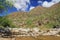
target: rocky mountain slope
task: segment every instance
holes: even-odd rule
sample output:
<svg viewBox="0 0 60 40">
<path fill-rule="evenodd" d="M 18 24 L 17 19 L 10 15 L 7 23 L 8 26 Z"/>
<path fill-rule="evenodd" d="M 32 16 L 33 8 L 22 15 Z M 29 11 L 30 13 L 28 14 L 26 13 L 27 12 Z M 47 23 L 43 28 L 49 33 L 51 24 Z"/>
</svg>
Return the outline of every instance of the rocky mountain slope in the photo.
<svg viewBox="0 0 60 40">
<path fill-rule="evenodd" d="M 12 13 L 6 17 L 8 18 L 8 19 L 12 21 L 12 24 L 14 24 L 16 28 L 17 27 L 30 28 L 37 27 L 44 30 L 51 28 L 58 28 L 60 25 L 60 3 L 59 3 L 57 4 L 56 4 L 49 8 L 46 8 L 39 6 L 29 12 L 16 12 Z"/>
</svg>

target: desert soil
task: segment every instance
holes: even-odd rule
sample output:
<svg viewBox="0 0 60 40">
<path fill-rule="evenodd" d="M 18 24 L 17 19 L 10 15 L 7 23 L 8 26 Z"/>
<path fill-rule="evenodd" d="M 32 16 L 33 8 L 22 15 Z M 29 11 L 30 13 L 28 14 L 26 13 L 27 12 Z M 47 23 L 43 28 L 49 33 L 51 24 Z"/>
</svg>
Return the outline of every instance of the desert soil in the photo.
<svg viewBox="0 0 60 40">
<path fill-rule="evenodd" d="M 0 40 L 60 40 L 60 37 L 54 36 L 40 36 L 36 37 L 21 37 L 9 38 L 0 38 Z"/>
</svg>

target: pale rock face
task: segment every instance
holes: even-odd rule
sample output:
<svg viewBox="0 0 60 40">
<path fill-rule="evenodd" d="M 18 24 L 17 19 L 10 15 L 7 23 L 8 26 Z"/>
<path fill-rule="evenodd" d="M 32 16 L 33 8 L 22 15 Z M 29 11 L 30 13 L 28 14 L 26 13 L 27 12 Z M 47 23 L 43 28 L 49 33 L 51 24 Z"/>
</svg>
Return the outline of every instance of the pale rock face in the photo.
<svg viewBox="0 0 60 40">
<path fill-rule="evenodd" d="M 39 32 L 39 28 L 33 28 L 34 32 Z"/>
</svg>

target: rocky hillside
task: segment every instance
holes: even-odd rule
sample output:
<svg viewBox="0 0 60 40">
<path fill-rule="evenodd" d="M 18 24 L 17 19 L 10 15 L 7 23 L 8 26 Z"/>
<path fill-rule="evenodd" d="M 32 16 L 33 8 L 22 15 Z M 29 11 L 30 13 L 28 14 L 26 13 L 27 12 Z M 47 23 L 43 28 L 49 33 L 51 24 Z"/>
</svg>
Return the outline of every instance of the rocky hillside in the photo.
<svg viewBox="0 0 60 40">
<path fill-rule="evenodd" d="M 50 28 L 58 28 L 60 25 L 60 3 L 59 3 L 57 4 L 56 4 L 49 8 L 46 8 L 39 6 L 29 12 L 16 12 L 10 14 L 10 16 L 9 14 L 7 18 L 12 21 L 12 22 L 15 26 L 16 27 L 26 27 L 24 28 L 30 27 L 28 28 L 39 27 L 41 29 L 45 29 L 43 30 Z"/>
</svg>

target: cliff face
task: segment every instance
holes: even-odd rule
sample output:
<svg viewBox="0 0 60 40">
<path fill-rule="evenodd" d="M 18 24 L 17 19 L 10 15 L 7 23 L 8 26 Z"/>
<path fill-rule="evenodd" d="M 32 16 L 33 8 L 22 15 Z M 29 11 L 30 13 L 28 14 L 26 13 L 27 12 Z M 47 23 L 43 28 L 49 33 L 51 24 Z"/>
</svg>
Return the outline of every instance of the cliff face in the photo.
<svg viewBox="0 0 60 40">
<path fill-rule="evenodd" d="M 13 21 L 11 22 L 17 27 L 28 27 L 32 28 L 35 27 L 39 27 L 41 29 L 45 29 L 55 27 L 60 26 L 60 3 L 56 4 L 49 8 L 46 8 L 39 6 L 29 12 L 16 12 L 10 14 L 10 16 L 9 14 L 7 18 Z"/>
</svg>

